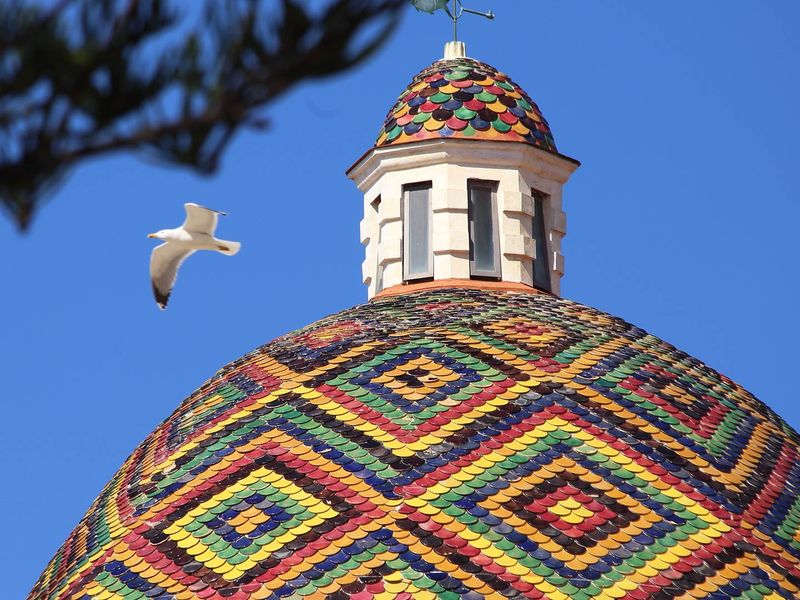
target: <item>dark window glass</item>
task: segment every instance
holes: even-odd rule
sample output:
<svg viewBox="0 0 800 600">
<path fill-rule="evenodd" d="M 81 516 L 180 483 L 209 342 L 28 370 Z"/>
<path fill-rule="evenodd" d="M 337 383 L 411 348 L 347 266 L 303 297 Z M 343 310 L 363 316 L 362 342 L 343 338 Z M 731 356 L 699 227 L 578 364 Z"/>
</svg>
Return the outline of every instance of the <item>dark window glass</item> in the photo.
<svg viewBox="0 0 800 600">
<path fill-rule="evenodd" d="M 468 186 L 468 205 L 470 261 L 470 276 L 487 277 L 501 277 L 499 242 L 497 218 L 495 185 L 489 182 L 471 181 Z"/>
<path fill-rule="evenodd" d="M 404 276 L 405 280 L 433 277 L 432 259 L 431 232 L 430 183 L 407 185 L 404 190 Z"/>
<path fill-rule="evenodd" d="M 533 233 L 535 244 L 535 250 L 536 256 L 534 262 L 534 286 L 540 289 L 547 291 L 551 290 L 548 246 L 547 243 L 547 232 L 545 227 L 544 214 L 546 203 L 546 195 L 534 190 L 532 194 L 534 202 Z"/>
</svg>

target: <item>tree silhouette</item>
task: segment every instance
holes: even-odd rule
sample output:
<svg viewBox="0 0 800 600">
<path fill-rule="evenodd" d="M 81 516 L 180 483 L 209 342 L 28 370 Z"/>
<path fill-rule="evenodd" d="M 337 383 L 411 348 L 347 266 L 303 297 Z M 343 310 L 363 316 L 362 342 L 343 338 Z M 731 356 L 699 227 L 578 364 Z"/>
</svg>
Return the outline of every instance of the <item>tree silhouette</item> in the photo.
<svg viewBox="0 0 800 600">
<path fill-rule="evenodd" d="M 206 174 L 214 172 L 225 149 L 240 127 L 262 128 L 268 125 L 260 109 L 303 80 L 342 72 L 366 58 L 385 40 L 407 0 L 333 0 L 310 2 L 299 0 L 204 0 L 201 17 L 194 24 L 167 0 L 57 0 L 46 6 L 23 0 L 1 0 L 0 5 L 0 202 L 23 231 L 48 194 L 80 161 L 121 150 L 139 150 L 165 164 L 182 165 Z"/>
</svg>

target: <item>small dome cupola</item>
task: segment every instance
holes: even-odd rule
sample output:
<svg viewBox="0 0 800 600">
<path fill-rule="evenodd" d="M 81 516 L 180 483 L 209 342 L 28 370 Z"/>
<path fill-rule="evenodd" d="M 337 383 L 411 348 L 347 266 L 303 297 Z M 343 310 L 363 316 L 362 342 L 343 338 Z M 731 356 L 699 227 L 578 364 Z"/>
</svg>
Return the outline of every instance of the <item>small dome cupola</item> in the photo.
<svg viewBox="0 0 800 600">
<path fill-rule="evenodd" d="M 416 75 L 389 111 L 374 147 L 347 171 L 364 195 L 364 217 L 361 223 L 361 240 L 367 248 L 362 273 L 370 298 L 391 287 L 426 282 L 455 283 L 496 281 L 559 294 L 564 265 L 560 239 L 567 233 L 561 198 L 562 187 L 579 163 L 558 153 L 549 125 L 527 93 L 503 73 L 486 64 L 466 57 L 463 42 L 448 42 L 444 58 Z"/>
<path fill-rule="evenodd" d="M 526 142 L 548 151 L 556 152 L 556 145 L 548 124 L 538 107 L 523 90 L 507 76 L 488 65 L 463 56 L 464 43 L 451 41 L 447 46 L 445 54 L 452 57 L 438 61 L 418 74 L 400 96 L 387 115 L 375 146 L 380 147 L 429 139 L 455 138 Z"/>
</svg>

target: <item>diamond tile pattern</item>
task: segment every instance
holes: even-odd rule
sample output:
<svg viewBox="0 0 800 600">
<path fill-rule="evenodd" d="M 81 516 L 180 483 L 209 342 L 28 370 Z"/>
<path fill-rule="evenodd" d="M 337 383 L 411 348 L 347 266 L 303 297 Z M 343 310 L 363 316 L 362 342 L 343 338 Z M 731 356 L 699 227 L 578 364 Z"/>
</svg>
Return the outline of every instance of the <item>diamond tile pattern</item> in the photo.
<svg viewBox="0 0 800 600">
<path fill-rule="evenodd" d="M 537 106 L 526 93 L 507 76 L 489 65 L 467 58 L 439 60 L 417 75 L 389 112 L 376 143 L 377 147 L 445 137 L 488 140 L 525 142 L 551 152 L 557 152 L 550 128 Z"/>
<path fill-rule="evenodd" d="M 443 289 L 388 298 L 350 309 L 276 340 L 225 367 L 193 394 L 134 451 L 51 561 L 29 597 L 35 599 L 269 599 L 290 598 L 417 599 L 546 598 L 551 599 L 800 598 L 800 517 L 798 435 L 772 411 L 730 380 L 642 330 L 594 309 L 547 295 Z"/>
</svg>

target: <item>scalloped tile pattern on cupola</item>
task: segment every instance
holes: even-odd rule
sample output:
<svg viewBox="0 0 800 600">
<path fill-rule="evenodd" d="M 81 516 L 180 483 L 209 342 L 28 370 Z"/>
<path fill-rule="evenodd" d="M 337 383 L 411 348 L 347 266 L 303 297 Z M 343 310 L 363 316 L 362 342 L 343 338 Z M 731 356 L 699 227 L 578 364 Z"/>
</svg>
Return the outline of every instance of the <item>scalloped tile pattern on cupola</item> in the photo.
<svg viewBox="0 0 800 600">
<path fill-rule="evenodd" d="M 558 152 L 548 124 L 533 100 L 506 75 L 488 65 L 469 58 L 457 58 L 438 61 L 417 75 L 389 112 L 376 142 L 376 147 L 440 138 L 457 138 L 528 143 L 551 152 Z"/>
<path fill-rule="evenodd" d="M 334 315 L 274 341 L 228 365 L 182 403 L 129 457 L 49 564 L 29 597 L 36 600 L 344 599 L 469 600 L 515 598 L 568 600 L 793 599 L 800 597 L 800 468 L 797 433 L 769 408 L 726 377 L 639 328 L 597 310 L 549 295 L 441 289 L 381 299 Z"/>
</svg>

